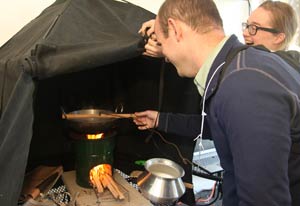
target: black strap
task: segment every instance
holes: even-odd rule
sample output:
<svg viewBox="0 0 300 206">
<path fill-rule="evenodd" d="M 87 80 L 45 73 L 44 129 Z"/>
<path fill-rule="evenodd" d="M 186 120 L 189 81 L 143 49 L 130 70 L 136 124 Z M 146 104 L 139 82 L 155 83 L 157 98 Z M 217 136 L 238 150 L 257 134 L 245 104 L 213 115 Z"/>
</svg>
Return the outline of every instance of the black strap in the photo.
<svg viewBox="0 0 300 206">
<path fill-rule="evenodd" d="M 300 142 L 296 140 L 294 141 L 292 141 L 292 145 L 291 149 L 292 153 L 300 154 Z"/>
<path fill-rule="evenodd" d="M 227 69 L 229 65 L 234 58 L 239 52 L 248 48 L 250 47 L 248 45 L 245 45 L 231 49 L 227 55 L 225 60 L 225 64 L 223 66 L 222 70 L 221 70 L 218 82 L 218 84 L 220 83 L 224 76 L 225 72 Z"/>
<path fill-rule="evenodd" d="M 251 46 L 247 45 L 245 45 L 231 49 L 227 55 L 225 61 L 225 65 L 224 63 L 223 68 L 220 75 L 220 81 L 221 81 L 224 75 L 226 69 L 233 59 L 240 51 L 248 49 L 250 47 L 260 50 L 267 51 L 267 52 L 271 52 L 271 51 L 267 49 L 267 48 L 262 45 Z"/>
<path fill-rule="evenodd" d="M 234 57 L 241 51 L 246 49 L 250 47 L 260 50 L 261 50 L 273 53 L 279 56 L 280 57 L 297 71 L 300 72 L 300 53 L 297 51 L 288 50 L 290 51 L 278 51 L 272 52 L 268 49 L 262 45 L 251 46 L 247 45 L 245 45 L 238 47 L 234 48 L 227 54 L 226 58 L 225 63 L 223 66 L 223 68 L 220 74 L 219 83 L 220 83 L 224 75 L 226 69 L 231 62 Z"/>
<path fill-rule="evenodd" d="M 214 93 L 217 91 L 220 84 L 222 80 L 223 79 L 227 69 L 229 65 L 235 57 L 239 52 L 246 49 L 250 47 L 251 46 L 245 45 L 242 46 L 234 48 L 231 49 L 227 55 L 225 59 L 225 64 L 223 66 L 219 76 L 217 85 L 215 90 Z"/>
<path fill-rule="evenodd" d="M 299 72 L 300 72 L 300 53 L 297 51 L 293 51 L 289 50 L 291 51 L 279 51 L 273 52 L 282 58 L 284 60 L 291 66 Z"/>
<path fill-rule="evenodd" d="M 158 106 L 157 111 L 160 112 L 162 107 L 163 102 L 164 90 L 164 83 L 165 69 L 166 63 L 164 59 L 162 59 L 161 67 L 160 72 L 159 89 L 159 93 Z M 152 137 L 154 132 L 154 130 L 152 130 L 150 134 L 146 137 L 145 142 L 146 143 L 148 143 Z M 158 115 L 155 121 L 155 125 L 158 120 Z"/>
</svg>

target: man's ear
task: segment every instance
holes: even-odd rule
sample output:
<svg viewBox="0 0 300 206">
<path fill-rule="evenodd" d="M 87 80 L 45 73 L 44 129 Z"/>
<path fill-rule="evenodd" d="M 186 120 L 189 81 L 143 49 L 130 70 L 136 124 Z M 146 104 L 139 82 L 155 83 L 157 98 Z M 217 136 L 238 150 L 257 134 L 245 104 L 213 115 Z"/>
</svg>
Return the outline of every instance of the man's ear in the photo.
<svg viewBox="0 0 300 206">
<path fill-rule="evenodd" d="M 182 37 L 182 30 L 181 26 L 179 22 L 171 18 L 169 18 L 168 21 L 168 25 L 169 31 L 168 29 L 169 35 L 169 36 L 173 36 L 172 35 L 176 38 L 177 42 L 178 40 L 179 42 Z"/>
</svg>

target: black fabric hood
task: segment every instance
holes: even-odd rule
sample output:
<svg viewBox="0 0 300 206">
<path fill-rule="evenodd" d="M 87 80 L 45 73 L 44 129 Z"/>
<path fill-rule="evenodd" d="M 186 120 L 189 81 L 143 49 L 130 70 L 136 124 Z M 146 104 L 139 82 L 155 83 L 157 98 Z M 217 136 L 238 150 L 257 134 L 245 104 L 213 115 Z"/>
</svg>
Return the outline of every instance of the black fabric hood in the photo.
<svg viewBox="0 0 300 206">
<path fill-rule="evenodd" d="M 123 103 L 125 114 L 150 109 L 163 112 L 190 113 L 194 114 L 199 112 L 200 97 L 192 79 L 180 78 L 172 65 L 164 63 L 163 59 L 145 57 L 141 55 L 143 50 L 143 38 L 137 33 L 142 23 L 155 17 L 153 13 L 125 1 L 109 0 L 57 0 L 37 17 L 26 25 L 0 48 L 0 205 L 11 206 L 16 206 L 22 186 L 25 173 L 38 165 L 46 163 L 63 165 L 65 169 L 73 170 L 72 157 L 72 143 L 66 134 L 62 118 L 62 108 L 67 112 L 89 107 L 104 109 L 112 111 L 119 103 Z M 135 165 L 134 161 L 156 157 L 168 158 L 181 164 L 185 171 L 184 181 L 192 183 L 192 167 L 180 160 L 177 151 L 171 146 L 149 131 L 139 131 L 132 120 L 124 120 L 119 128 L 116 144 L 115 161 L 116 167 L 129 174 L 130 171 L 144 169 L 139 166 Z M 192 160 L 195 141 L 188 141 L 184 137 L 166 134 L 166 139 L 176 144 L 186 158 Z M 192 189 L 184 195 L 187 202 L 194 201 L 194 195 Z"/>
<path fill-rule="evenodd" d="M 143 39 L 136 33 L 144 21 L 154 18 L 154 14 L 132 4 L 120 1 L 108 0 L 58 0 L 53 4 L 45 9 L 41 14 L 25 26 L 0 48 L 0 163 L 1 167 L 0 178 L 0 205 L 16 205 L 22 186 L 33 131 L 34 113 L 34 96 L 38 81 L 66 74 L 87 70 L 104 65 L 129 59 L 139 56 L 141 52 L 140 44 Z"/>
<path fill-rule="evenodd" d="M 2 62 L 9 59 L 21 59 L 23 64 L 23 69 L 34 77 L 41 78 L 45 78 L 61 74 L 83 70 L 134 57 L 140 54 L 138 46 L 141 41 L 141 37 L 137 32 L 142 22 L 154 17 L 154 15 L 141 8 L 131 4 L 112 0 L 60 0 L 44 10 L 39 16 L 28 24 L 2 47 L 0 51 L 0 57 Z"/>
</svg>

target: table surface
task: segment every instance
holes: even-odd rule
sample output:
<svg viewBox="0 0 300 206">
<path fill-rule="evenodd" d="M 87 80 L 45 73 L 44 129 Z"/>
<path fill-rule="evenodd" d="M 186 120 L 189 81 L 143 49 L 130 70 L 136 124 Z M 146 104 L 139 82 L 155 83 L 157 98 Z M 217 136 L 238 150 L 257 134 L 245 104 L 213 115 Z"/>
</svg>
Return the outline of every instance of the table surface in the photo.
<svg viewBox="0 0 300 206">
<path fill-rule="evenodd" d="M 146 199 L 123 178 L 118 172 L 114 172 L 113 177 L 118 185 L 120 190 L 124 193 L 126 199 L 121 201 L 113 198 L 112 194 L 107 190 L 100 195 L 99 199 L 92 188 L 86 188 L 79 186 L 76 182 L 76 171 L 69 171 L 62 174 L 62 179 L 68 190 L 74 198 L 77 193 L 76 204 L 78 206 L 135 206 L 152 206 L 152 204 Z"/>
</svg>

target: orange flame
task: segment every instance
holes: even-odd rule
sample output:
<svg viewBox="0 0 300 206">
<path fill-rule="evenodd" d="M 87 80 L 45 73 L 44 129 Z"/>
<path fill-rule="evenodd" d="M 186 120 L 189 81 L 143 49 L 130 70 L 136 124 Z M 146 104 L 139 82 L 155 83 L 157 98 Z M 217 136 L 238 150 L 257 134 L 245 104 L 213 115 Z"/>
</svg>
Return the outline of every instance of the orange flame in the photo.
<svg viewBox="0 0 300 206">
<path fill-rule="evenodd" d="M 99 133 L 101 134 L 88 134 L 86 135 L 87 139 L 92 140 L 98 139 L 102 139 L 104 137 L 104 133 Z"/>
<path fill-rule="evenodd" d="M 112 176 L 112 168 L 110 164 L 100 164 L 102 165 L 98 165 L 94 167 L 90 170 L 90 181 L 91 179 L 92 183 L 96 176 L 97 177 L 98 177 L 104 174 L 108 174 L 108 175 Z"/>
</svg>

